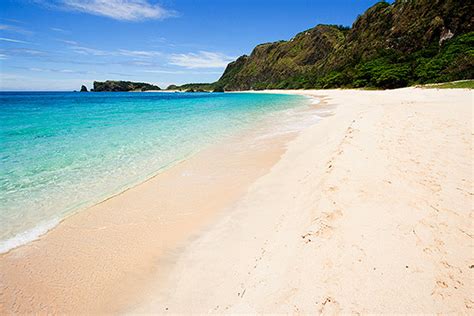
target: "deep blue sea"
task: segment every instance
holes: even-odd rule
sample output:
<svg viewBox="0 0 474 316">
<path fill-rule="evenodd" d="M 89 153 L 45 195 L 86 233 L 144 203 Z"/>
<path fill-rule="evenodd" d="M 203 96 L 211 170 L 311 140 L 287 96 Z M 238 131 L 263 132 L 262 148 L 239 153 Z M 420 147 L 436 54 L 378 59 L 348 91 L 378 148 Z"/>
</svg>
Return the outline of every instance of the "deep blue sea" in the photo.
<svg viewBox="0 0 474 316">
<path fill-rule="evenodd" d="M 104 199 L 148 178 L 174 163 L 183 159 L 207 146 L 239 131 L 248 128 L 268 115 L 278 115 L 307 101 L 305 97 L 273 94 L 221 93 L 106 93 L 44 92 L 0 92 L 0 253 L 34 239 L 54 226 L 67 215 Z"/>
</svg>

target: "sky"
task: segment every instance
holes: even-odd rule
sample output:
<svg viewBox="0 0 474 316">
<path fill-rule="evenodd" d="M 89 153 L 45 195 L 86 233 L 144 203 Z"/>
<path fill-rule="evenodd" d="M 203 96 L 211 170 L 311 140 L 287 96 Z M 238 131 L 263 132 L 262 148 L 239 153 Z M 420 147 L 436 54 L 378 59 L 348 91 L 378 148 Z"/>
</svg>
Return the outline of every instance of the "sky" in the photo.
<svg viewBox="0 0 474 316">
<path fill-rule="evenodd" d="M 82 84 L 91 89 L 93 81 L 114 80 L 141 81 L 156 84 L 163 88 L 171 84 L 180 84 L 194 82 L 212 82 L 218 79 L 229 62 L 244 54 L 249 54 L 256 45 L 267 42 L 290 39 L 296 34 L 318 24 L 338 24 L 350 26 L 359 15 L 378 0 L 153 0 L 0 0 L 0 90 L 8 91 L 19 90 L 51 90 L 56 91 L 79 90 Z"/>
</svg>

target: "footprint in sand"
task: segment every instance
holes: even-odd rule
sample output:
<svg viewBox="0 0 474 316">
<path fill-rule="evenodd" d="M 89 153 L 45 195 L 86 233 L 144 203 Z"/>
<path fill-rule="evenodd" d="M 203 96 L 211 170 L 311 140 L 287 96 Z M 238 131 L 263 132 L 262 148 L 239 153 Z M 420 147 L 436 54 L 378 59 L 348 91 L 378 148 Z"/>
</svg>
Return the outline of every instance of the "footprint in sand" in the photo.
<svg viewBox="0 0 474 316">
<path fill-rule="evenodd" d="M 330 297 L 326 297 L 322 302 L 319 307 L 318 312 L 319 314 L 330 315 L 335 315 L 340 314 L 341 308 L 340 310 L 340 305 L 334 298 Z"/>
<path fill-rule="evenodd" d="M 315 228 L 312 230 L 301 236 L 306 243 L 312 242 L 315 238 L 320 238 L 327 239 L 331 237 L 334 229 L 332 225 L 334 221 L 343 216 L 342 211 L 340 209 L 330 212 L 323 212 L 322 216 L 315 218 L 313 221 Z"/>
</svg>

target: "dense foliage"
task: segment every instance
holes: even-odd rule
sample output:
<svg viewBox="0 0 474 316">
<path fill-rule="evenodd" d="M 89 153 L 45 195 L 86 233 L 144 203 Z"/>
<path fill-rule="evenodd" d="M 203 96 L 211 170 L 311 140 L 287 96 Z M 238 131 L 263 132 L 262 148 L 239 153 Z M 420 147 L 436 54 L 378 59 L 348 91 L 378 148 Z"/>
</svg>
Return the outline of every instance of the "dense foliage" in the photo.
<svg viewBox="0 0 474 316">
<path fill-rule="evenodd" d="M 228 65 L 223 75 L 213 86 L 230 90 L 259 89 L 361 87 L 394 88 L 421 83 L 431 83 L 474 78 L 474 42 L 472 1 L 446 0 L 398 0 L 393 3 L 379 2 L 370 8 L 356 20 L 351 28 L 333 25 L 319 25 L 314 28 L 298 34 L 290 40 L 258 45 L 249 56 L 244 55 Z"/>
<path fill-rule="evenodd" d="M 194 83 L 184 84 L 180 86 L 174 85 L 172 85 L 168 86 L 167 90 L 173 90 L 185 92 L 224 92 L 224 87 L 220 84 L 216 82 L 217 83 Z"/>
</svg>

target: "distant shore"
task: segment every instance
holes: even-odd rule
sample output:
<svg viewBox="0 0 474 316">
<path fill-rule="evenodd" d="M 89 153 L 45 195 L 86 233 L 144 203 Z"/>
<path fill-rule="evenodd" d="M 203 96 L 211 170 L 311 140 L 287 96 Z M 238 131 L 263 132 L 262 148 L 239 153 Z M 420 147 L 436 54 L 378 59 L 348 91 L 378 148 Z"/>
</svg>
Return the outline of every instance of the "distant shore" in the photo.
<svg viewBox="0 0 474 316">
<path fill-rule="evenodd" d="M 190 313 L 468 313 L 473 309 L 472 195 L 473 142 L 472 119 L 472 90 L 407 89 L 384 91 L 336 90 L 261 91 L 256 93 L 291 93 L 316 97 L 323 103 L 296 115 L 318 117 L 316 121 L 290 132 L 264 134 L 272 137 L 261 137 L 262 131 L 272 130 L 278 122 L 271 121 L 224 144 L 210 148 L 144 183 L 67 219 L 43 238 L 0 257 L 0 312 L 5 313 L 96 313 L 101 312 Z"/>
</svg>

